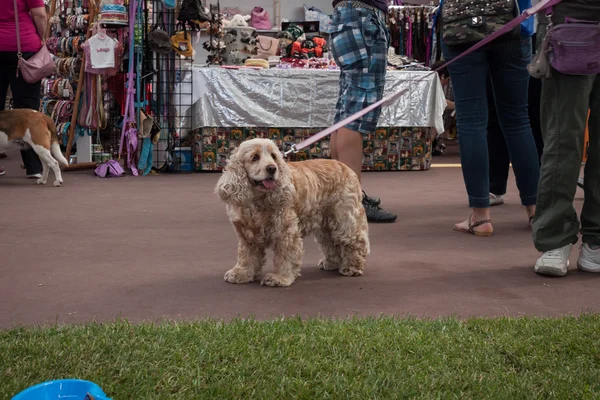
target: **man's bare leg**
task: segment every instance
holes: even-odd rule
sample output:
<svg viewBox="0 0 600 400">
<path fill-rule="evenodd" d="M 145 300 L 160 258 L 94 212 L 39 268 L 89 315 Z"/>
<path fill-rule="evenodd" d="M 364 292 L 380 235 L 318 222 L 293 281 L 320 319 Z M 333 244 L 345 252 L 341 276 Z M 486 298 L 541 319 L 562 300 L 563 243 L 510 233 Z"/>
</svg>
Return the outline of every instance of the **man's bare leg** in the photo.
<svg viewBox="0 0 600 400">
<path fill-rule="evenodd" d="M 337 131 L 337 136 L 335 140 L 335 144 L 337 160 L 345 164 L 355 172 L 360 181 L 362 168 L 363 146 L 363 137 L 361 133 L 346 128 L 342 128 Z"/>
<path fill-rule="evenodd" d="M 331 155 L 332 159 L 337 160 L 339 161 L 337 147 L 337 131 L 336 131 L 332 133 L 330 140 L 330 145 Z"/>
</svg>

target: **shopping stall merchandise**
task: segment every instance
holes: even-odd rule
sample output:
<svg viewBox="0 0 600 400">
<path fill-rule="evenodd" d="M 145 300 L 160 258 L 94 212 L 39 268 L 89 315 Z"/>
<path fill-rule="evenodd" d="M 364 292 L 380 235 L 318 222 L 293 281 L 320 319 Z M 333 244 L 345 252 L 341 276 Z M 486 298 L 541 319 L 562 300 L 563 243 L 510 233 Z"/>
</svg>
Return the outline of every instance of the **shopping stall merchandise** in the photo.
<svg viewBox="0 0 600 400">
<path fill-rule="evenodd" d="M 194 54 L 191 42 L 192 31 L 200 29 L 195 21 L 182 20 L 180 10 L 167 8 L 161 0 L 51 0 L 47 47 L 55 55 L 56 73 L 43 81 L 41 111 L 52 117 L 56 123 L 63 148 L 73 166 L 94 166 L 111 161 L 121 162 L 128 173 L 146 175 L 152 172 L 173 170 L 171 162 L 180 137 L 192 129 L 185 125 L 186 119 L 175 115 L 178 99 L 173 96 L 173 89 L 180 79 L 182 70 L 191 67 Z M 157 25 L 162 29 L 163 39 L 156 47 L 155 32 Z"/>
<path fill-rule="evenodd" d="M 393 5 L 389 7 L 388 14 L 388 27 L 390 35 L 391 45 L 394 50 L 394 55 L 404 56 L 414 62 L 429 66 L 438 59 L 441 52 L 439 48 L 439 33 L 436 26 L 436 16 L 439 6 L 432 6 Z"/>
<path fill-rule="evenodd" d="M 209 52 L 205 63 L 186 71 L 182 80 L 175 88 L 176 93 L 191 93 L 176 114 L 189 116 L 194 127 L 185 140 L 185 147 L 189 152 L 182 162 L 186 170 L 207 171 L 222 171 L 233 149 L 242 141 L 253 138 L 268 138 L 274 140 L 283 153 L 294 145 L 333 124 L 339 89 L 339 71 L 331 51 L 330 41 L 331 17 L 314 7 L 305 6 L 305 21 L 285 21 L 270 31 L 252 26 L 252 19 L 240 10 L 222 9 L 218 2 L 207 6 L 212 20 L 202 47 Z M 431 70 L 428 65 L 432 60 L 433 16 L 437 7 L 429 6 L 390 6 L 390 13 L 410 21 L 415 32 L 407 53 L 390 46 L 385 93 L 408 89 L 408 94 L 383 108 L 378 129 L 363 138 L 363 171 L 388 171 L 425 170 L 430 168 L 435 137 L 444 131 L 443 113 L 446 104 L 443 89 L 437 76 L 421 79 Z M 329 137 L 294 155 L 296 160 L 331 157 Z"/>
<path fill-rule="evenodd" d="M 56 56 L 56 73 L 43 81 L 41 110 L 56 121 L 62 146 L 73 167 L 102 167 L 95 170 L 99 176 L 121 175 L 120 171 L 137 176 L 166 172 L 221 171 L 231 151 L 240 141 L 256 137 L 267 137 L 276 141 L 282 151 L 332 124 L 339 90 L 339 69 L 331 52 L 330 34 L 331 16 L 312 6 L 304 6 L 304 20 L 288 21 L 280 15 L 279 7 L 274 8 L 273 16 L 261 7 L 250 9 L 221 7 L 220 1 L 179 0 L 175 2 L 159 0 L 50 0 L 48 49 Z M 392 41 L 389 51 L 386 92 L 409 88 L 409 92 L 383 108 L 378 129 L 364 138 L 364 170 L 428 170 L 430 165 L 436 136 L 443 131 L 444 94 L 436 75 L 422 81 L 421 76 L 438 57 L 432 49 L 436 47 L 433 17 L 436 7 L 403 5 L 390 7 L 388 21 L 391 25 Z M 296 155 L 296 159 L 331 158 L 329 137 Z"/>
</svg>

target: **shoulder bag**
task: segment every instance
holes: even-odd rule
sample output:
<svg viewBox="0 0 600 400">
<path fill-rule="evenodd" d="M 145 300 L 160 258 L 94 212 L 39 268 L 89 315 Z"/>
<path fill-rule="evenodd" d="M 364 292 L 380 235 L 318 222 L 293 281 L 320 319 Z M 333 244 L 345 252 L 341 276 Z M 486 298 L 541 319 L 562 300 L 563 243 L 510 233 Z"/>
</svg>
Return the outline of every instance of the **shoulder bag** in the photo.
<svg viewBox="0 0 600 400">
<path fill-rule="evenodd" d="M 20 42 L 20 36 L 17 0 L 14 0 L 14 6 L 16 29 L 18 57 L 17 78 L 20 73 L 24 80 L 29 83 L 36 83 L 54 73 L 56 68 L 51 53 L 49 52 L 45 43 L 43 43 L 39 51 L 27 60 L 22 57 Z"/>
<path fill-rule="evenodd" d="M 452 46 L 472 45 L 493 34 L 519 15 L 519 9 L 516 0 L 444 0 L 442 7 L 442 39 L 445 45 Z M 513 31 L 507 34 L 516 37 L 520 37 L 520 26 L 517 26 Z"/>
</svg>

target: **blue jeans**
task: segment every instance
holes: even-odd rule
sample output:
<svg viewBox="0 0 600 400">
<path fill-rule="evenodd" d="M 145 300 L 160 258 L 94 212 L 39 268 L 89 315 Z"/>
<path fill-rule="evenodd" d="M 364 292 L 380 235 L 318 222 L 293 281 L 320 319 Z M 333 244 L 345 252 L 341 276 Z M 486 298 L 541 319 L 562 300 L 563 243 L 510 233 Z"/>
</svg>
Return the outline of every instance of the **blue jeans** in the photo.
<svg viewBox="0 0 600 400">
<path fill-rule="evenodd" d="M 498 120 L 505 138 L 523 206 L 535 205 L 540 171 L 536 145 L 532 132 L 528 112 L 528 95 L 529 75 L 526 67 L 531 60 L 531 38 L 523 37 L 519 39 L 507 40 L 498 40 L 489 44 L 448 66 L 455 99 L 460 152 L 463 175 L 469 199 L 469 205 L 473 208 L 489 208 L 489 164 L 487 139 L 488 105 L 486 94 L 486 81 L 489 75 L 491 79 Z M 442 43 L 443 58 L 448 61 L 459 55 L 464 49 L 449 48 Z"/>
</svg>

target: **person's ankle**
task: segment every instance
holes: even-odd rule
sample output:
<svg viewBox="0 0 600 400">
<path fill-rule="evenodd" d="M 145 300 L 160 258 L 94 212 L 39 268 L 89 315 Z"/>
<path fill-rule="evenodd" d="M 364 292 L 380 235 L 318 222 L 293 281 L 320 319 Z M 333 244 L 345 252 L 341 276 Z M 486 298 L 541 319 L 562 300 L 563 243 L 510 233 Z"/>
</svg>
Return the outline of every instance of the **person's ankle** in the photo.
<svg viewBox="0 0 600 400">
<path fill-rule="evenodd" d="M 537 206 L 534 205 L 530 206 L 526 206 L 526 211 L 529 217 L 531 217 L 535 215 L 536 207 Z"/>
<path fill-rule="evenodd" d="M 472 209 L 472 220 L 475 222 L 486 220 L 489 220 L 490 218 L 489 212 L 489 208 L 475 209 L 476 208 Z"/>
</svg>

